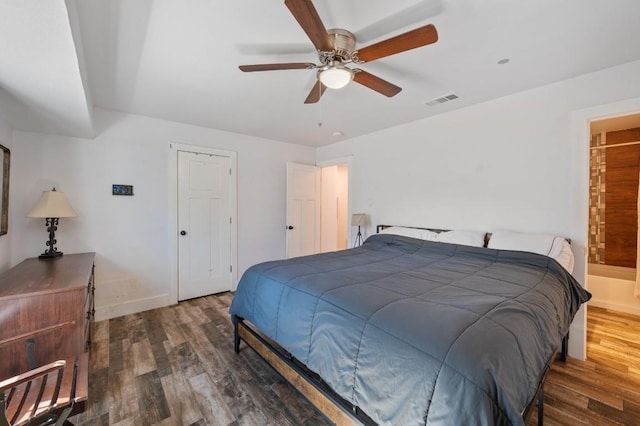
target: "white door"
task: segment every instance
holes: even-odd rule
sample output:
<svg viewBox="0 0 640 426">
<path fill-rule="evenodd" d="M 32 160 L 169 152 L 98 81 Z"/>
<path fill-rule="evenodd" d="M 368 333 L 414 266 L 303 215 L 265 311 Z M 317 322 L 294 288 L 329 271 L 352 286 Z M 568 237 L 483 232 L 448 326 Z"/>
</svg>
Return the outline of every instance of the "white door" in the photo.
<svg viewBox="0 0 640 426">
<path fill-rule="evenodd" d="M 320 249 L 320 189 L 321 169 L 315 166 L 293 163 L 287 163 L 287 221 L 286 225 L 287 239 L 287 258 L 319 253 Z"/>
<path fill-rule="evenodd" d="M 231 255 L 231 226 L 230 183 L 231 159 L 225 156 L 179 151 L 178 156 L 178 242 L 178 301 L 231 290 L 232 286 Z"/>
</svg>

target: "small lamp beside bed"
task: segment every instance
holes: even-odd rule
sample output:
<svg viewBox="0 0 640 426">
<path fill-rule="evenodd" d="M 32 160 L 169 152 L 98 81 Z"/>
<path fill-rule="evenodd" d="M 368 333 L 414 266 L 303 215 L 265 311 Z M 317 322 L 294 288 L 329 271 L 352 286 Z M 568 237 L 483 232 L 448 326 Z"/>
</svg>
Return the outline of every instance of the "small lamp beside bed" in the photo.
<svg viewBox="0 0 640 426">
<path fill-rule="evenodd" d="M 352 214 L 351 225 L 354 226 L 358 226 L 358 230 L 356 238 L 354 243 L 354 247 L 357 247 L 363 244 L 363 237 L 361 231 L 361 226 L 366 226 L 366 214 L 362 213 Z"/>
</svg>

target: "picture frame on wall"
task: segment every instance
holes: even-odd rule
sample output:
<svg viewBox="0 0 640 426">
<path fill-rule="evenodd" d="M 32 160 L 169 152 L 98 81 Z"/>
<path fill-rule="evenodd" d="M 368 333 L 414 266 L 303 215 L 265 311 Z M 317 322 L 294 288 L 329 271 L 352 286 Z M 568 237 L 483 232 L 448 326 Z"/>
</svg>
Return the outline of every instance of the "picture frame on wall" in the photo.
<svg viewBox="0 0 640 426">
<path fill-rule="evenodd" d="M 133 190 L 133 185 L 117 184 L 113 184 L 112 187 L 112 195 L 132 196 L 134 195 Z"/>
</svg>

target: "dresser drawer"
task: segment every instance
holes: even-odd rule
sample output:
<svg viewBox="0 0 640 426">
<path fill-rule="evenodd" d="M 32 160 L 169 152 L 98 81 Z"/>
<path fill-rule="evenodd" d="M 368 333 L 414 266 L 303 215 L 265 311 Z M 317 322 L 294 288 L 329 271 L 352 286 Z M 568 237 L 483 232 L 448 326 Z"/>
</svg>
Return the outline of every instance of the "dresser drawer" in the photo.
<svg viewBox="0 0 640 426">
<path fill-rule="evenodd" d="M 41 260 L 37 258 L 28 259 L 0 275 L 0 311 L 3 317 L 0 329 L 0 380 L 17 375 L 23 372 L 56 360 L 85 352 L 91 337 L 91 326 L 94 310 L 94 279 L 93 269 L 94 253 L 64 255 L 54 259 Z"/>
</svg>

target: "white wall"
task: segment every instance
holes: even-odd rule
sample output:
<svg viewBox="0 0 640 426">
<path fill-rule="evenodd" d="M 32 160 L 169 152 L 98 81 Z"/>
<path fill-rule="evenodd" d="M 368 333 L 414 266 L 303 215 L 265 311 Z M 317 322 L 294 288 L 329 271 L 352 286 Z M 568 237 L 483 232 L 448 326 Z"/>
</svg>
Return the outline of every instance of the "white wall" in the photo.
<svg viewBox="0 0 640 426">
<path fill-rule="evenodd" d="M 11 265 L 11 237 L 13 229 L 12 226 L 12 218 L 10 215 L 9 220 L 9 224 L 8 233 L 0 237 L 0 273 L 8 269 Z M 0 144 L 12 150 L 12 130 L 3 117 L 6 117 L 7 104 L 1 89 L 0 90 Z M 11 185 L 9 193 L 12 196 L 13 187 L 12 176 L 10 176 L 10 185 Z M 11 197 L 9 202 L 10 206 L 13 201 Z"/>
<path fill-rule="evenodd" d="M 317 161 L 326 161 L 332 158 L 353 155 L 352 210 L 370 213 L 371 228 L 381 222 L 411 225 L 427 225 L 435 227 L 487 229 L 505 228 L 550 232 L 570 236 L 571 213 L 569 207 L 571 184 L 571 112 L 582 107 L 640 95 L 640 61 L 631 64 L 529 91 L 323 147 L 318 149 Z"/>
<path fill-rule="evenodd" d="M 169 234 L 169 142 L 191 144 L 238 152 L 238 260 L 239 274 L 256 262 L 285 257 L 285 164 L 289 161 L 314 163 L 315 151 L 311 148 L 172 122 L 96 109 L 94 115 L 98 136 L 92 140 L 23 132 L 14 132 L 12 204 L 14 237 L 11 264 L 42 253 L 47 236 L 43 220 L 25 218 L 42 191 L 54 187 L 65 192 L 80 217 L 61 220 L 57 234 L 58 249 L 66 253 L 96 251 L 96 300 L 97 318 L 109 317 L 114 305 L 126 304 L 128 312 L 168 304 L 170 289 L 170 240 L 175 237 Z M 113 183 L 134 185 L 134 197 L 118 197 L 110 195 Z"/>
<path fill-rule="evenodd" d="M 317 149 L 317 161 L 353 155 L 351 198 L 351 210 L 370 214 L 369 234 L 374 233 L 376 224 L 414 225 L 448 229 L 466 228 L 490 231 L 503 228 L 525 231 L 551 233 L 572 238 L 574 251 L 577 257 L 575 275 L 581 283 L 585 283 L 584 255 L 587 227 L 588 135 L 581 140 L 575 140 L 576 111 L 612 102 L 640 96 L 640 61 L 572 79 L 327 146 Z M 576 335 L 584 335 L 584 314 L 580 311 L 572 328 Z M 581 339 L 572 339 L 570 350 L 573 356 L 581 357 L 584 348 L 572 346 Z M 588 132 L 588 120 L 578 121 L 578 126 L 584 126 Z M 590 116 L 584 113 L 579 119 Z"/>
</svg>

